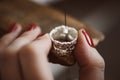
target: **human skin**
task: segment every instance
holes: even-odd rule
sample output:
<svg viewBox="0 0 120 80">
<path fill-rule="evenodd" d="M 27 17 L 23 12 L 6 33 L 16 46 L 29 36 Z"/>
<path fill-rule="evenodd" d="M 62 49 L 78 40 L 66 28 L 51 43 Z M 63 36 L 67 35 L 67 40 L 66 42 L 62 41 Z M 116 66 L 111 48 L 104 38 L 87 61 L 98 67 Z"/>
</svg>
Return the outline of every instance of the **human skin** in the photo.
<svg viewBox="0 0 120 80">
<path fill-rule="evenodd" d="M 85 32 L 86 34 L 87 35 L 88 35 L 87 32 L 83 29 L 82 29 L 79 31 L 78 40 L 74 54 L 77 61 L 79 68 L 80 66 L 79 75 L 79 79 L 82 80 L 104 80 L 104 74 L 105 66 L 105 62 L 103 58 L 102 57 L 94 47 L 92 40 L 86 40 L 85 33 L 84 35 L 83 32 Z M 87 37 L 90 38 L 90 36 Z"/>
<path fill-rule="evenodd" d="M 27 30 L 22 33 L 22 26 L 19 24 L 14 24 L 7 33 L 0 38 L 0 76 L 0 80 L 54 80 L 49 64 L 47 57 L 47 55 L 48 55 L 52 45 L 52 43 L 50 39 L 48 34 L 46 34 L 42 36 L 40 36 L 42 33 L 42 31 L 39 26 L 38 26 L 34 24 L 30 25 Z M 79 68 L 80 66 L 79 73 L 79 79 L 82 80 L 104 80 L 104 72 L 105 64 L 103 58 L 101 57 L 97 51 L 93 46 L 93 45 L 88 44 L 88 42 L 86 39 L 85 34 L 83 34 L 84 29 L 79 30 L 78 41 L 74 52 L 75 58 L 77 61 Z"/>
</svg>

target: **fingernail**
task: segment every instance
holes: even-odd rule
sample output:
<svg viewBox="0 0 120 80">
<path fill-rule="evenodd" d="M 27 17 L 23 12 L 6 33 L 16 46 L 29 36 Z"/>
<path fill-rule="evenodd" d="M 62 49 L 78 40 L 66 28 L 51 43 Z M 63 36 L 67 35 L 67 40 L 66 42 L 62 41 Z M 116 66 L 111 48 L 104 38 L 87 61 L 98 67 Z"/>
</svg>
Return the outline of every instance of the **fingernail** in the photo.
<svg viewBox="0 0 120 80">
<path fill-rule="evenodd" d="M 9 33 L 15 31 L 17 28 L 17 23 L 13 23 L 15 24 L 12 24 L 6 33 Z"/>
<path fill-rule="evenodd" d="M 33 30 L 38 26 L 36 24 L 32 24 L 28 26 L 27 31 Z"/>
<path fill-rule="evenodd" d="M 46 33 L 42 33 L 40 34 L 39 34 L 37 38 L 42 36 Z"/>
<path fill-rule="evenodd" d="M 42 36 L 43 37 L 49 37 L 48 33 L 47 33 Z"/>
<path fill-rule="evenodd" d="M 47 34 L 48 33 L 41 35 L 43 36 L 36 37 L 40 39 L 42 38 L 46 38 L 47 37 L 48 39 L 49 35 Z"/>
<path fill-rule="evenodd" d="M 86 40 L 91 47 L 94 47 L 94 44 L 92 39 L 85 29 L 83 29 L 82 32 L 84 35 L 86 39 Z"/>
</svg>

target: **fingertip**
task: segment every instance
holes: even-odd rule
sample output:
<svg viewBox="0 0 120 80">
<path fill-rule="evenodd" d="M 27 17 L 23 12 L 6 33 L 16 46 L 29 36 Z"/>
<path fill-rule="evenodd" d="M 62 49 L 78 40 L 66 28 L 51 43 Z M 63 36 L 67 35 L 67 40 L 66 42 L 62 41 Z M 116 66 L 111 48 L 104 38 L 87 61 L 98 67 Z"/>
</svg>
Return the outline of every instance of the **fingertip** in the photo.
<svg viewBox="0 0 120 80">
<path fill-rule="evenodd" d="M 51 48 L 52 43 L 50 37 L 48 33 L 47 33 L 41 38 L 45 39 L 45 43 L 49 45 Z"/>
<path fill-rule="evenodd" d="M 49 33 L 45 34 L 46 38 L 51 42 L 51 40 L 49 34 L 47 34 Z"/>
<path fill-rule="evenodd" d="M 42 39 L 40 40 L 44 39 L 48 40 L 50 43 L 51 41 L 50 37 L 48 33 L 44 34 L 43 36 L 39 36 L 38 39 Z"/>
<path fill-rule="evenodd" d="M 42 34 L 42 30 L 40 26 L 37 25 L 36 28 L 39 29 L 39 34 Z"/>
<path fill-rule="evenodd" d="M 89 46 L 83 33 L 84 29 L 80 29 L 78 32 L 78 39 L 77 46 L 80 47 L 88 47 Z"/>
<path fill-rule="evenodd" d="M 100 54 L 98 52 L 92 45 L 93 44 L 89 44 L 92 42 L 88 42 L 91 40 L 87 38 L 89 38 L 89 37 L 85 31 L 86 30 L 83 29 L 79 30 L 78 34 L 79 32 L 78 37 L 78 42 L 77 42 L 74 54 L 75 54 L 75 57 L 80 67 L 81 66 L 90 66 L 94 67 L 95 66 L 96 67 L 97 65 L 97 67 L 101 65 L 102 64 L 103 64 L 102 67 L 104 65 L 104 61 Z"/>
<path fill-rule="evenodd" d="M 11 26 L 9 28 L 6 32 L 6 34 L 13 33 L 17 31 L 21 31 L 22 29 L 21 25 L 18 23 L 15 23 L 11 24 Z"/>
<path fill-rule="evenodd" d="M 38 37 L 33 43 L 34 44 L 40 47 L 39 48 L 41 48 L 43 50 L 43 53 L 45 51 L 47 54 L 48 52 L 51 49 L 52 43 L 50 39 L 49 34 L 48 33 L 42 36 Z M 45 50 L 46 49 L 46 50 Z M 46 51 L 47 51 L 47 52 Z"/>
<path fill-rule="evenodd" d="M 12 25 L 8 30 L 5 35 L 2 35 L 4 36 L 0 39 L 0 43 L 4 44 L 1 46 L 6 46 L 13 42 L 20 34 L 22 30 L 22 26 L 18 23 L 16 23 L 12 24 Z"/>
<path fill-rule="evenodd" d="M 16 25 L 19 31 L 22 31 L 22 25 L 20 23 L 16 23 Z"/>
<path fill-rule="evenodd" d="M 47 33 L 42 36 L 45 38 L 49 38 L 49 34 Z"/>
<path fill-rule="evenodd" d="M 76 46 L 74 52 L 75 57 L 78 63 L 81 64 L 82 60 L 84 63 L 84 59 L 86 59 L 89 53 L 89 50 L 91 50 L 91 46 L 89 46 L 89 45 L 84 34 L 83 33 L 84 29 L 80 29 L 78 32 L 78 38 Z"/>
<path fill-rule="evenodd" d="M 41 27 L 34 23 L 31 24 L 30 24 L 26 27 L 26 31 L 34 30 L 37 26 L 38 27 L 41 29 Z"/>
</svg>

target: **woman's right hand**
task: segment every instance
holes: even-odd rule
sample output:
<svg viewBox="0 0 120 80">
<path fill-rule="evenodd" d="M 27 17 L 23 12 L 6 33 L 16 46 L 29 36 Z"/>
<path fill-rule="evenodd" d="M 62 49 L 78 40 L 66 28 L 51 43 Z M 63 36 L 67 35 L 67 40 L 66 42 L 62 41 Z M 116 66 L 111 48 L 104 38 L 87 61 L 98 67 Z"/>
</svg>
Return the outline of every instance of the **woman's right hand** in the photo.
<svg viewBox="0 0 120 80">
<path fill-rule="evenodd" d="M 94 45 L 92 41 L 92 40 L 88 34 L 84 29 L 82 29 L 79 31 L 78 40 L 74 54 L 77 61 L 79 68 L 80 66 L 79 75 L 79 79 L 82 80 L 104 80 L 104 74 L 105 64 L 104 60 L 100 55 L 96 49 L 95 50 Z"/>
</svg>

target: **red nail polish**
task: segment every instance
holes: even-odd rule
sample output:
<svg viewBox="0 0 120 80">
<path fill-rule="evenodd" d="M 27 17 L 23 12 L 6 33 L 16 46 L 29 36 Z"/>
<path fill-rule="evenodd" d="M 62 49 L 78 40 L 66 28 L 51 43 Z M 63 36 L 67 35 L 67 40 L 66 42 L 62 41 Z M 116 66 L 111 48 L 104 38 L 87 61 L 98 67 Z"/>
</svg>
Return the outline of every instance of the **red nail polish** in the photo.
<svg viewBox="0 0 120 80">
<path fill-rule="evenodd" d="M 29 24 L 27 31 L 35 29 L 37 26 L 36 24 L 31 24 L 30 26 Z"/>
<path fill-rule="evenodd" d="M 46 33 L 42 33 L 40 34 L 39 34 L 37 38 L 42 36 Z"/>
<path fill-rule="evenodd" d="M 8 29 L 7 33 L 9 33 L 16 30 L 17 29 L 17 25 L 16 27 L 17 23 L 13 23 L 15 24 L 12 24 L 10 28 Z"/>
<path fill-rule="evenodd" d="M 92 39 L 85 29 L 83 29 L 82 32 L 84 35 L 88 43 L 91 47 L 94 47 L 94 44 Z"/>
</svg>

